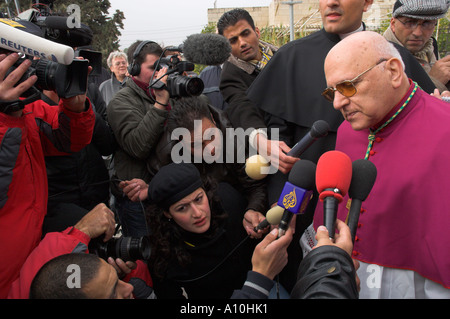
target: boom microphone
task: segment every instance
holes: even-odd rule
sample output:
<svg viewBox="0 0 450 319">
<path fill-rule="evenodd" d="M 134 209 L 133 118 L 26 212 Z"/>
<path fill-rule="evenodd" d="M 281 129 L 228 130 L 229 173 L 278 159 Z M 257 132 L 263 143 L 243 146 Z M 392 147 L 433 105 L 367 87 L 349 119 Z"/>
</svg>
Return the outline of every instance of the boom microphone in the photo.
<svg viewBox="0 0 450 319">
<path fill-rule="evenodd" d="M 347 193 L 351 182 L 352 174 L 352 163 L 349 157 L 345 153 L 338 151 L 327 151 L 319 159 L 317 164 L 316 179 L 317 190 L 319 194 L 319 198 L 324 204 L 324 225 L 329 231 L 330 238 L 334 238 L 335 230 L 335 224 L 337 216 L 338 205 Z"/>
<path fill-rule="evenodd" d="M 323 120 L 319 120 L 314 122 L 310 131 L 297 143 L 294 146 L 287 154 L 289 156 L 297 157 L 299 158 L 304 151 L 310 146 L 319 138 L 327 136 L 330 128 L 327 122 Z"/>
<path fill-rule="evenodd" d="M 256 233 L 259 230 L 263 229 L 270 225 L 276 225 L 280 223 L 284 210 L 283 208 L 277 205 L 275 205 L 275 206 L 268 210 L 266 214 L 266 218 L 255 227 L 254 230 Z"/>
<path fill-rule="evenodd" d="M 219 65 L 225 62 L 229 57 L 231 53 L 231 46 L 228 40 L 223 35 L 206 33 L 204 34 L 194 34 L 187 37 L 183 44 L 182 48 L 184 56 L 187 60 L 196 64 L 209 65 Z"/>
<path fill-rule="evenodd" d="M 316 164 L 308 160 L 300 160 L 294 164 L 289 174 L 288 179 L 284 187 L 277 204 L 284 209 L 283 215 L 279 224 L 279 231 L 278 238 L 284 235 L 294 214 L 303 213 L 312 197 L 315 182 Z"/>
<path fill-rule="evenodd" d="M 25 53 L 25 55 L 34 56 L 40 58 L 45 58 L 54 62 L 66 65 L 70 65 L 73 61 L 74 57 L 74 51 L 71 47 L 53 42 L 44 38 L 34 35 L 23 30 L 21 28 L 25 29 L 29 27 L 24 25 L 19 21 L 15 21 L 6 19 L 0 19 L 0 47 L 12 51 Z"/>
<path fill-rule="evenodd" d="M 377 174 L 377 170 L 374 164 L 368 160 L 360 159 L 352 162 L 352 175 L 350 187 L 348 191 L 349 196 L 351 199 L 351 204 L 347 219 L 347 224 L 350 228 L 353 244 L 354 242 L 358 223 L 362 204 L 366 199 L 370 192 L 375 182 Z"/>
</svg>

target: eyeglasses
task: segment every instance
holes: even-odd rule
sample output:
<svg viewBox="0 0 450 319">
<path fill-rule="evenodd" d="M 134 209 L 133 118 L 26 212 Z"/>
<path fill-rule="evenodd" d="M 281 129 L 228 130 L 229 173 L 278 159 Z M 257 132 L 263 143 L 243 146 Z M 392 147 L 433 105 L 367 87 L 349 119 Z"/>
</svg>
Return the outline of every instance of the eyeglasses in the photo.
<svg viewBox="0 0 450 319">
<path fill-rule="evenodd" d="M 398 21 L 402 23 L 405 27 L 406 28 L 412 30 L 416 29 L 417 26 L 422 26 L 420 27 L 426 30 L 432 30 L 436 25 L 437 24 L 435 20 L 426 20 L 421 23 L 418 22 L 421 20 L 409 20 L 403 21 L 397 18 Z"/>
<path fill-rule="evenodd" d="M 322 97 L 323 95 L 328 101 L 333 102 L 334 100 L 335 95 L 335 91 L 337 91 L 346 97 L 350 97 L 354 96 L 357 92 L 357 90 L 354 82 L 358 80 L 361 76 L 365 74 L 383 62 L 387 61 L 388 60 L 383 58 L 374 65 L 357 76 L 353 79 L 351 80 L 347 80 L 337 83 L 335 89 L 334 87 L 330 87 L 326 88 L 322 93 Z"/>
</svg>

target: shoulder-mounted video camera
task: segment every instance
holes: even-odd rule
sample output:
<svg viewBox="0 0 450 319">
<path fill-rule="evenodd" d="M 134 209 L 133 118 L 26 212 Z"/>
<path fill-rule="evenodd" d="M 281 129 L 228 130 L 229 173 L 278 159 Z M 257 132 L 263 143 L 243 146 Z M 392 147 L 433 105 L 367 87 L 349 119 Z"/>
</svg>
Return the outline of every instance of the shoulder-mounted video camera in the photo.
<svg viewBox="0 0 450 319">
<path fill-rule="evenodd" d="M 38 79 L 34 86 L 22 96 L 28 98 L 25 103 L 30 103 L 39 98 L 38 90 L 54 90 L 61 98 L 68 98 L 86 93 L 88 82 L 88 67 L 92 66 L 94 71 L 101 69 L 101 53 L 88 50 L 74 50 L 75 47 L 85 46 L 91 43 L 93 34 L 91 29 L 82 23 L 80 28 L 71 27 L 68 22 L 69 17 L 53 15 L 51 9 L 54 1 L 39 1 L 32 8 L 21 13 L 13 19 L 0 19 L 0 47 L 9 51 L 19 52 L 23 55 L 14 66 L 9 69 L 7 74 L 11 73 L 16 67 L 26 59 L 32 59 L 32 65 L 24 75 L 19 82 L 24 81 L 32 75 L 37 75 Z M 7 113 L 19 110 L 24 107 L 24 102 L 18 101 L 13 101 L 12 106 L 5 108 L 3 104 L 8 103 L 3 101 L 0 111 Z M 83 59 L 74 59 L 77 57 L 83 57 Z"/>
</svg>

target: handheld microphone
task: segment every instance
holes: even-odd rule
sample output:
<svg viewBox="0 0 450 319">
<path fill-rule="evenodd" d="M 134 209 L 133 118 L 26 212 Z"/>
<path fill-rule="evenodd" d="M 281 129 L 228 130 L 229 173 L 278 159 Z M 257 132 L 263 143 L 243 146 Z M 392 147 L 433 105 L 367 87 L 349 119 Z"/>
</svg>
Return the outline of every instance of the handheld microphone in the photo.
<svg viewBox="0 0 450 319">
<path fill-rule="evenodd" d="M 277 204 L 285 210 L 279 224 L 279 231 L 278 238 L 284 235 L 294 214 L 303 213 L 312 197 L 315 182 L 316 164 L 308 160 L 299 160 L 294 164 L 283 189 Z"/>
<path fill-rule="evenodd" d="M 350 228 L 353 244 L 354 242 L 362 204 L 366 199 L 370 192 L 375 182 L 377 174 L 377 170 L 374 164 L 368 160 L 360 159 L 352 162 L 352 174 L 351 183 L 348 192 L 349 196 L 351 199 L 351 204 L 347 219 L 347 224 Z"/>
<path fill-rule="evenodd" d="M 304 151 L 309 147 L 319 138 L 327 136 L 329 129 L 329 125 L 326 121 L 322 120 L 317 120 L 319 121 L 314 122 L 310 131 L 298 142 L 294 146 L 287 154 L 287 155 L 299 158 Z"/>
<path fill-rule="evenodd" d="M 225 62 L 229 57 L 231 53 L 231 46 L 228 40 L 223 35 L 206 33 L 204 34 L 194 34 L 187 37 L 182 46 L 184 57 L 189 61 L 196 64 L 209 65 L 219 65 Z"/>
<path fill-rule="evenodd" d="M 269 226 L 270 225 L 275 225 L 280 223 L 284 210 L 283 208 L 277 205 L 267 211 L 266 215 L 266 219 L 261 222 L 255 227 L 254 226 L 254 231 L 256 232 Z"/>
<path fill-rule="evenodd" d="M 34 56 L 40 58 L 45 58 L 51 61 L 66 65 L 70 65 L 73 61 L 75 55 L 74 51 L 71 47 L 57 43 L 51 41 L 21 30 L 19 28 L 27 28 L 19 22 L 21 21 L 16 21 L 5 19 L 0 19 L 0 47 L 12 51 L 25 53 L 25 55 Z"/>
<path fill-rule="evenodd" d="M 251 178 L 255 180 L 260 180 L 266 177 L 270 166 L 270 162 L 262 156 L 258 154 L 251 156 L 246 160 L 245 169 L 246 174 Z"/>
<path fill-rule="evenodd" d="M 352 174 L 352 163 L 349 157 L 345 153 L 338 151 L 328 151 L 320 157 L 317 164 L 316 179 L 316 185 L 320 201 L 323 201 L 324 206 L 324 225 L 329 231 L 330 238 L 334 238 L 335 230 L 335 224 L 337 216 L 338 205 L 347 193 L 351 182 Z"/>
</svg>

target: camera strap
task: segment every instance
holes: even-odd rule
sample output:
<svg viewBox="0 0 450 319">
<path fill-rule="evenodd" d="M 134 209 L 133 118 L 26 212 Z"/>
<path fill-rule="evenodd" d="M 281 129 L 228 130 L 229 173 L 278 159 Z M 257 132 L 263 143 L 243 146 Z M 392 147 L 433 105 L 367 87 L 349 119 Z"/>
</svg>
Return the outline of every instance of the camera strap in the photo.
<svg viewBox="0 0 450 319">
<path fill-rule="evenodd" d="M 0 112 L 4 113 L 9 115 L 10 114 L 24 109 L 25 105 L 29 104 L 34 102 L 40 98 L 40 92 L 35 92 L 35 93 L 28 97 L 22 100 L 8 101 L 1 101 L 0 99 Z"/>
</svg>

